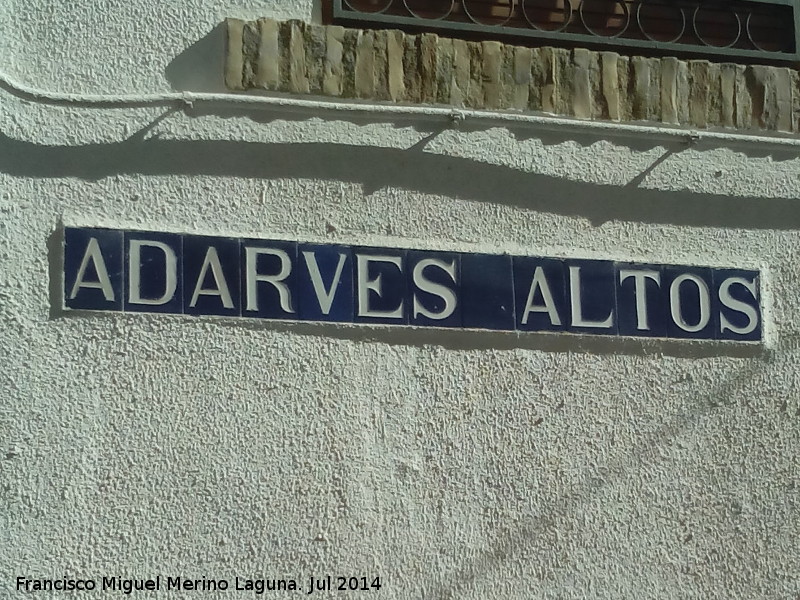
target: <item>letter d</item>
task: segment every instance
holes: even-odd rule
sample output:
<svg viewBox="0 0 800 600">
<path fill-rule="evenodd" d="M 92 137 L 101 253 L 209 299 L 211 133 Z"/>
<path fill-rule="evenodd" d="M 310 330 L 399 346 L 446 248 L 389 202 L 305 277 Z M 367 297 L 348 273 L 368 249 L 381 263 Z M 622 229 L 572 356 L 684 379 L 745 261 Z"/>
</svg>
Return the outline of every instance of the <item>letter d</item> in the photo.
<svg viewBox="0 0 800 600">
<path fill-rule="evenodd" d="M 166 304 L 174 297 L 177 286 L 177 259 L 175 253 L 171 247 L 164 243 L 155 241 L 131 240 L 129 250 L 129 303 L 134 304 L 157 306 Z M 160 249 L 165 254 L 165 289 L 162 295 L 156 298 L 141 298 L 141 247 L 150 247 Z"/>
</svg>

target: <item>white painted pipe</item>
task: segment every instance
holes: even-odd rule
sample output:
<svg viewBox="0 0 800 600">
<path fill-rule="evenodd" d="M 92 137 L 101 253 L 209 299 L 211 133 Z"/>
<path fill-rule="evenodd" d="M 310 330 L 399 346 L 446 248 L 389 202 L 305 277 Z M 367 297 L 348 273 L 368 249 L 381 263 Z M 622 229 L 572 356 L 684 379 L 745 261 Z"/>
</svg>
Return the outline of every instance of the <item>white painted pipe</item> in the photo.
<svg viewBox="0 0 800 600">
<path fill-rule="evenodd" d="M 435 119 L 447 119 L 453 122 L 474 121 L 487 124 L 529 126 L 540 129 L 563 132 L 565 129 L 609 137 L 632 137 L 688 144 L 708 142 L 726 146 L 767 146 L 789 151 L 800 149 L 800 139 L 789 134 L 761 135 L 715 131 L 701 131 L 667 126 L 632 124 L 615 122 L 582 120 L 557 116 L 419 105 L 375 104 L 248 94 L 180 92 L 141 94 L 111 94 L 107 95 L 64 93 L 35 88 L 17 81 L 0 72 L 0 82 L 12 92 L 43 104 L 64 105 L 82 105 L 88 108 L 132 108 L 163 105 L 225 104 L 249 108 L 273 108 L 293 110 L 333 112 Z"/>
</svg>

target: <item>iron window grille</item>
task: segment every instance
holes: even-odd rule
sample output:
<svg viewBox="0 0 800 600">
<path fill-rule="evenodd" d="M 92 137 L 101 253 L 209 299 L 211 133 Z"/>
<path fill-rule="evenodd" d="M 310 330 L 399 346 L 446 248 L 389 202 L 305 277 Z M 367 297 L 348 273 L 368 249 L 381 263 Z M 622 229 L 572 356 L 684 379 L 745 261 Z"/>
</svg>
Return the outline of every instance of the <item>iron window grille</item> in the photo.
<svg viewBox="0 0 800 600">
<path fill-rule="evenodd" d="M 783 63 L 799 61 L 800 0 L 731 0 L 725 1 L 691 0 L 328 0 L 333 23 L 360 27 L 397 28 L 409 31 L 429 31 L 474 39 L 498 39 L 528 45 L 582 46 L 601 49 L 611 49 L 629 54 L 635 52 L 654 55 L 687 55 L 725 61 Z"/>
</svg>

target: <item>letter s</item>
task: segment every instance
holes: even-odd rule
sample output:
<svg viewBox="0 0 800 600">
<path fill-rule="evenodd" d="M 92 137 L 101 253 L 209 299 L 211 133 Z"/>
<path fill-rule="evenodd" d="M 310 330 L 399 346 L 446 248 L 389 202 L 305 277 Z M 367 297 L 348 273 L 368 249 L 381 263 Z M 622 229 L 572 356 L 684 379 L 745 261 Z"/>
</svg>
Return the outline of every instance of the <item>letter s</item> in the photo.
<svg viewBox="0 0 800 600">
<path fill-rule="evenodd" d="M 433 282 L 425 277 L 424 273 L 425 267 L 434 266 L 440 268 L 456 283 L 455 261 L 449 263 L 434 259 L 423 259 L 414 267 L 412 275 L 414 284 L 422 291 L 438 296 L 444 300 L 445 306 L 440 312 L 433 312 L 424 307 L 415 294 L 413 298 L 413 317 L 415 318 L 421 314 L 428 318 L 436 320 L 443 320 L 449 317 L 455 312 L 457 305 L 457 298 L 455 293 L 450 287 Z"/>
<path fill-rule="evenodd" d="M 743 327 L 736 327 L 720 312 L 720 331 L 723 332 L 727 329 L 738 335 L 746 335 L 754 331 L 758 325 L 759 319 L 758 312 L 754 306 L 740 300 L 735 299 L 731 294 L 730 287 L 735 284 L 741 285 L 749 291 L 753 298 L 757 300 L 757 289 L 755 284 L 755 280 L 749 281 L 741 277 L 730 277 L 721 284 L 719 291 L 719 298 L 721 303 L 726 307 L 732 310 L 743 313 L 748 319 L 748 324 Z"/>
</svg>

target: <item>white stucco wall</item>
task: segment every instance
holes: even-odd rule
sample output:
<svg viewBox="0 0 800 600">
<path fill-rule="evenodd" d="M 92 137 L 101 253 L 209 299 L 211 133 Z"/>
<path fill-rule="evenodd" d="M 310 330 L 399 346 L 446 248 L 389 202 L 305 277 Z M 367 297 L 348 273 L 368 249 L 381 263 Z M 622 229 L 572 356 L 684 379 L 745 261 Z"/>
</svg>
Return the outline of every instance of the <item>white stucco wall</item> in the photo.
<svg viewBox="0 0 800 600">
<path fill-rule="evenodd" d="M 381 576 L 382 598 L 793 598 L 800 594 L 800 445 L 799 340 L 800 162 L 796 152 L 759 146 L 664 146 L 643 136 L 607 139 L 588 133 L 450 123 L 408 118 L 350 117 L 326 111 L 240 110 L 205 104 L 187 112 L 155 108 L 122 109 L 52 106 L 31 101 L 0 91 L 0 546 L 0 597 L 16 598 L 15 577 L 294 577 L 305 586 L 309 575 Z M 350 243 L 761 268 L 767 276 L 768 345 L 750 346 L 302 324 L 146 315 L 64 315 L 54 308 L 59 272 L 56 231 L 58 223 Z M 206 37 L 227 16 L 312 17 L 311 2 L 157 1 L 94 2 L 58 0 L 38 7 L 14 0 L 2 6 L 2 72 L 40 88 L 81 93 L 118 93 L 221 88 L 219 32 Z M 228 591 L 221 598 L 253 595 Z"/>
</svg>

